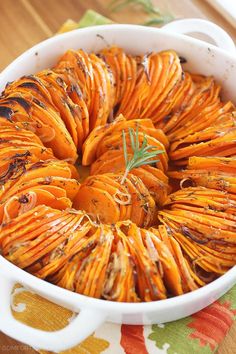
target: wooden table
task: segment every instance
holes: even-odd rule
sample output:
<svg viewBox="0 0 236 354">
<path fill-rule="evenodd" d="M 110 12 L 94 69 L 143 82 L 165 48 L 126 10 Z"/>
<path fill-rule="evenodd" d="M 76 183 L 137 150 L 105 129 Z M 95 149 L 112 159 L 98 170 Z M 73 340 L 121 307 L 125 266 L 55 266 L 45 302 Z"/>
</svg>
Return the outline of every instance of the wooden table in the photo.
<svg viewBox="0 0 236 354">
<path fill-rule="evenodd" d="M 87 8 L 91 8 L 112 19 L 117 22 L 130 23 L 142 23 L 145 19 L 138 10 L 129 7 L 118 13 L 113 14 L 109 13 L 108 8 L 109 0 L 25 0 L 0 0 L 0 21 L 1 25 L 0 38 L 0 71 L 16 57 L 30 47 L 48 37 L 52 36 L 59 28 L 64 21 L 68 18 L 78 21 Z M 232 37 L 236 42 L 236 31 L 231 25 L 203 0 L 154 0 L 161 10 L 171 13 L 175 18 L 190 17 L 206 18 L 213 21 L 223 27 Z M 0 353 L 9 353 L 32 354 L 36 352 L 30 348 L 22 345 L 0 333 Z M 223 342 L 218 352 L 220 354 L 232 354 L 236 353 L 236 323 Z"/>
</svg>

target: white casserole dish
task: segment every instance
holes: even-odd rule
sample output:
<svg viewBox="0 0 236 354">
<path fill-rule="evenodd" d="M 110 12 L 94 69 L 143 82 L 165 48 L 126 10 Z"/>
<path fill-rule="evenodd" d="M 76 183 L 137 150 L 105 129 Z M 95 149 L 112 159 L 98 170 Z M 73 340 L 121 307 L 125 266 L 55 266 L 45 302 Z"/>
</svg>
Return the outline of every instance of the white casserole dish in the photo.
<svg viewBox="0 0 236 354">
<path fill-rule="evenodd" d="M 218 279 L 206 286 L 193 292 L 174 298 L 148 303 L 118 303 L 91 298 L 71 292 L 48 283 L 33 276 L 18 268 L 0 256 L 0 330 L 10 336 L 35 348 L 53 351 L 63 351 L 76 345 L 88 336 L 105 321 L 129 324 L 148 324 L 168 322 L 182 318 L 202 309 L 217 299 L 230 289 L 236 283 L 236 266 Z M 158 29 L 132 25 L 109 25 L 76 30 L 71 32 L 54 37 L 37 45 L 23 54 L 5 69 L 0 75 L 0 91 L 4 88 L 7 82 L 14 80 L 23 75 L 34 73 L 42 69 L 53 66 L 60 55 L 70 48 L 76 49 L 81 48 L 87 51 L 97 51 L 106 46 L 114 44 L 120 46 L 132 54 L 137 54 L 168 49 L 173 49 L 188 61 L 183 67 L 189 71 L 212 76 L 223 85 L 223 98 L 234 100 L 234 93 L 236 93 L 236 54 L 233 41 L 220 27 L 203 20 L 191 20 L 175 21 L 162 29 Z M 15 320 L 11 313 L 10 298 L 13 285 L 18 282 L 43 297 L 80 314 L 66 327 L 60 331 L 46 332 L 31 328 Z M 184 35 L 184 33 L 201 32 L 211 37 L 218 47 Z"/>
</svg>

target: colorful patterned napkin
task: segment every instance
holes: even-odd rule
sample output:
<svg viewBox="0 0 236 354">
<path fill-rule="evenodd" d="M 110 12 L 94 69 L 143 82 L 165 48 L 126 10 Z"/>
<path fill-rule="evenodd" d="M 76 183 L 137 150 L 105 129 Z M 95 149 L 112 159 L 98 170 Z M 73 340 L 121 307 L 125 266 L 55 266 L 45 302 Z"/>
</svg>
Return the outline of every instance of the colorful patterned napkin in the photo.
<svg viewBox="0 0 236 354">
<path fill-rule="evenodd" d="M 223 340 L 234 321 L 236 317 L 236 286 L 225 295 L 210 306 L 191 316 L 171 323 L 148 326 L 119 325 L 117 324 L 106 323 L 99 328 L 95 333 L 73 349 L 67 350 L 62 354 L 98 354 L 102 353 L 115 354 L 192 354 L 208 354 L 216 352 L 219 345 Z M 51 331 L 58 330 L 66 326 L 74 314 L 70 311 L 52 303 L 22 288 L 15 291 L 13 311 L 14 317 L 18 320 L 30 326 L 40 329 Z M 40 351 L 41 354 L 49 354 L 49 352 L 44 351 Z"/>
<path fill-rule="evenodd" d="M 101 353 L 124 354 L 187 354 L 191 353 L 198 354 L 207 354 L 216 352 L 219 345 L 223 340 L 234 321 L 236 317 L 236 286 L 225 295 L 210 306 L 191 316 L 181 320 L 172 322 L 167 324 L 147 326 L 120 325 L 107 323 L 102 326 L 92 335 L 79 345 L 72 349 L 63 352 L 63 354 L 97 354 Z M 49 331 L 54 331 L 65 327 L 74 315 L 71 311 L 67 310 L 44 299 L 22 288 L 15 291 L 13 298 L 13 314 L 16 319 L 32 327 Z M 110 20 L 98 14 L 91 10 L 89 10 L 78 24 L 70 19 L 63 25 L 59 32 L 64 32 L 74 29 L 91 25 L 95 25 L 111 23 Z M 41 354 L 49 354 L 49 352 L 44 351 L 40 351 Z"/>
</svg>

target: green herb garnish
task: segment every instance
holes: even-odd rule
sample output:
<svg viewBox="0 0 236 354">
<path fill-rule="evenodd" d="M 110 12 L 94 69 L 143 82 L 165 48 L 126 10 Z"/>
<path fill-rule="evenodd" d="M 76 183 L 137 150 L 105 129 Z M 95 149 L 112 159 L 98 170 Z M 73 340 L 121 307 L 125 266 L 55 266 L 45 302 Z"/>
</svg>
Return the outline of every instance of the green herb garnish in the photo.
<svg viewBox="0 0 236 354">
<path fill-rule="evenodd" d="M 145 12 L 150 15 L 153 14 L 157 15 L 161 15 L 161 14 L 158 8 L 154 7 L 154 6 L 151 0 L 112 0 L 110 4 L 110 7 L 112 11 L 119 11 L 126 7 L 128 5 L 137 5 Z"/>
<path fill-rule="evenodd" d="M 169 15 L 162 15 L 164 16 L 152 18 L 149 20 L 143 23 L 142 25 L 147 26 L 154 26 L 164 24 L 170 22 L 174 19 L 173 16 Z"/>
<path fill-rule="evenodd" d="M 132 169 L 140 167 L 140 166 L 153 164 L 159 162 L 159 159 L 152 159 L 165 151 L 156 149 L 156 146 L 148 145 L 148 142 L 145 133 L 143 135 L 143 141 L 140 147 L 139 140 L 139 130 L 137 125 L 136 133 L 133 128 L 129 128 L 128 132 L 129 132 L 130 141 L 133 155 L 129 160 L 127 149 L 126 134 L 124 130 L 122 130 L 123 154 L 124 152 L 125 165 L 126 167 L 125 172 L 122 178 L 121 184 L 123 184 L 128 174 Z"/>
<path fill-rule="evenodd" d="M 149 15 L 149 19 L 144 23 L 141 25 L 152 26 L 158 25 L 162 24 L 167 23 L 173 20 L 173 16 L 169 15 L 170 14 L 163 15 L 159 9 L 153 5 L 152 0 L 112 0 L 110 3 L 109 7 L 112 12 L 116 12 L 120 11 L 124 8 L 129 5 L 134 6 L 138 6 L 142 11 L 148 15 Z"/>
</svg>

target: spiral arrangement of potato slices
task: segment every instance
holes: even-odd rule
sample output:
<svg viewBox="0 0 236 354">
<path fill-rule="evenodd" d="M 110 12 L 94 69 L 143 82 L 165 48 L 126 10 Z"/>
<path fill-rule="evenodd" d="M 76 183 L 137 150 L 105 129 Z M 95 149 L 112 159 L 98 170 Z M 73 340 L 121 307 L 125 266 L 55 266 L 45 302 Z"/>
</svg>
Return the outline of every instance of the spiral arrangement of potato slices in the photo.
<svg viewBox="0 0 236 354">
<path fill-rule="evenodd" d="M 216 156 L 212 157 L 199 157 L 195 156 L 189 158 L 188 162 L 187 169 L 177 170 L 173 171 L 169 171 L 168 175 L 174 179 L 180 180 L 182 186 L 187 185 L 194 185 L 217 189 L 218 190 L 226 191 L 231 193 L 236 194 L 236 182 L 235 178 L 236 170 L 236 157 L 220 157 Z"/>
<path fill-rule="evenodd" d="M 25 76 L 7 85 L 0 98 L 0 247 L 2 255 L 13 263 L 38 277 L 80 294 L 112 301 L 129 302 L 153 301 L 183 294 L 203 286 L 223 274 L 236 264 L 236 111 L 232 102 L 223 102 L 220 96 L 220 86 L 213 78 L 189 73 L 183 70 L 180 59 L 175 51 L 152 52 L 139 56 L 127 54 L 123 49 L 114 46 L 102 50 L 98 53 L 87 53 L 81 49 L 66 51 L 53 68 L 44 70 L 33 75 Z M 159 155 L 127 171 L 127 161 L 134 156 L 134 144 L 159 151 Z M 136 132 L 137 142 L 133 141 L 132 132 Z M 81 172 L 86 169 L 86 176 Z"/>
<path fill-rule="evenodd" d="M 189 264 L 192 268 L 197 265 L 207 272 L 213 272 L 216 274 L 223 274 L 235 264 L 236 248 L 236 195 L 216 190 L 203 187 L 189 187 L 178 191 L 168 196 L 164 206 L 168 208 L 159 212 L 159 217 L 163 224 L 169 229 L 173 236 L 181 245 L 189 259 Z"/>
</svg>

